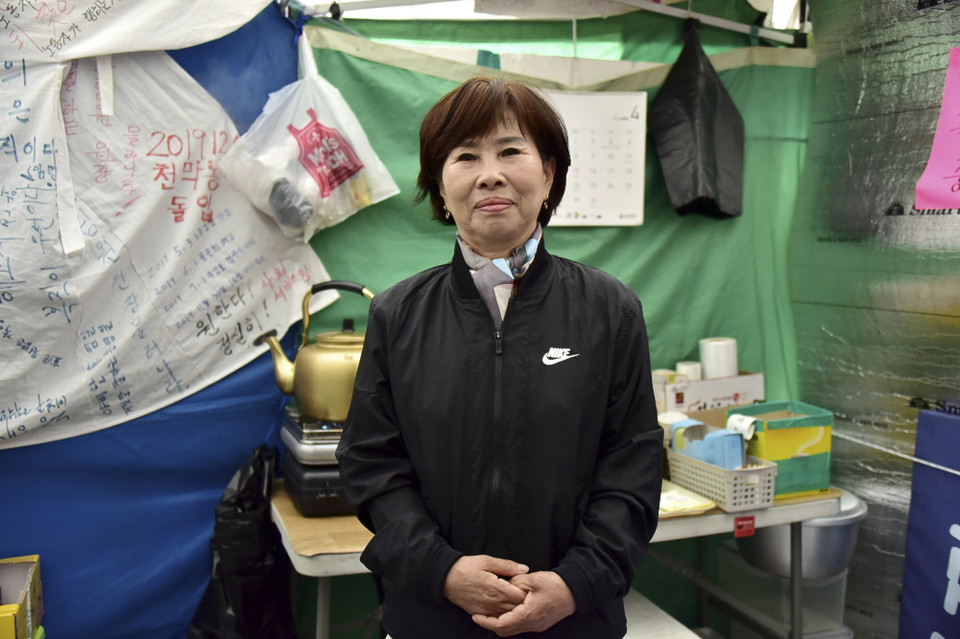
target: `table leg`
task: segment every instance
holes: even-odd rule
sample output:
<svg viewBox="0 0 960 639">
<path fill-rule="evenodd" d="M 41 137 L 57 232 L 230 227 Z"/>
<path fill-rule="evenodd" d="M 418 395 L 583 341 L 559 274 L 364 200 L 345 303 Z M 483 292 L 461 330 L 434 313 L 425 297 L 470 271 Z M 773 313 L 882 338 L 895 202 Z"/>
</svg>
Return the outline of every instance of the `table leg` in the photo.
<svg viewBox="0 0 960 639">
<path fill-rule="evenodd" d="M 316 639 L 329 639 L 330 629 L 330 599 L 331 577 L 318 577 L 317 582 L 316 625 Z"/>
<path fill-rule="evenodd" d="M 704 588 L 698 588 L 699 594 L 699 624 L 705 627 L 709 625 L 709 600 L 707 592 Z M 698 537 L 698 567 L 700 574 L 707 574 L 707 543 L 708 545 L 707 537 Z"/>
<path fill-rule="evenodd" d="M 802 578 L 802 522 L 792 522 L 790 526 L 790 540 L 791 562 L 790 587 L 791 604 L 790 611 L 791 627 L 790 638 L 795 639 L 803 639 Z"/>
</svg>

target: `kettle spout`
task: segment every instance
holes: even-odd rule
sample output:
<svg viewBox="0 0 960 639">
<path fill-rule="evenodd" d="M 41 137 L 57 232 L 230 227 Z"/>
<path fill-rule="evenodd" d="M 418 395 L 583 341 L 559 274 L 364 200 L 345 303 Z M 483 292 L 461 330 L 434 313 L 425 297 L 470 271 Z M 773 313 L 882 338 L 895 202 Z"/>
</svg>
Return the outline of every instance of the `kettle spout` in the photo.
<svg viewBox="0 0 960 639">
<path fill-rule="evenodd" d="M 271 330 L 266 333 L 256 338 L 253 343 L 256 347 L 266 342 L 273 358 L 275 377 L 278 386 L 283 393 L 291 396 L 294 392 L 294 381 L 295 377 L 294 370 L 294 363 L 289 360 L 283 351 L 279 341 L 278 342 L 276 330 Z"/>
</svg>

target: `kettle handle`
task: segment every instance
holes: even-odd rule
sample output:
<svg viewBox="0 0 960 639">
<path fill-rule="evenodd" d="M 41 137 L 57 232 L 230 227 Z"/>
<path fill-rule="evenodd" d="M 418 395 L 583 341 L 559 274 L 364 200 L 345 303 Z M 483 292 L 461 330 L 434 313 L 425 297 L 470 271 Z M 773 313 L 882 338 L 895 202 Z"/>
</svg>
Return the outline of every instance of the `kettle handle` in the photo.
<svg viewBox="0 0 960 639">
<path fill-rule="evenodd" d="M 301 348 L 307 344 L 309 332 L 309 302 L 312 295 L 324 290 L 333 289 L 337 289 L 349 291 L 362 295 L 368 299 L 374 298 L 374 293 L 362 285 L 350 282 L 337 280 L 330 280 L 330 281 L 313 284 L 310 290 L 305 294 L 302 304 L 302 312 L 303 334 Z"/>
</svg>

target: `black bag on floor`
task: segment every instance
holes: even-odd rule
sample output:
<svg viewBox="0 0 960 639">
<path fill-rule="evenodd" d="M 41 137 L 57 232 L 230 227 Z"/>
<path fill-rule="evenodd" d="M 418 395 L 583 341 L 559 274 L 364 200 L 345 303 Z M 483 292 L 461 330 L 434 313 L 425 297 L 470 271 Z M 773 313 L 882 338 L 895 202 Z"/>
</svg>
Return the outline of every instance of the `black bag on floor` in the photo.
<svg viewBox="0 0 960 639">
<path fill-rule="evenodd" d="M 270 493 L 277 457 L 276 450 L 260 445 L 233 477 L 215 510 L 214 532 L 211 538 L 212 577 L 191 623 L 187 639 L 296 639 L 297 635 L 292 613 L 288 575 L 277 530 L 270 520 Z"/>
</svg>

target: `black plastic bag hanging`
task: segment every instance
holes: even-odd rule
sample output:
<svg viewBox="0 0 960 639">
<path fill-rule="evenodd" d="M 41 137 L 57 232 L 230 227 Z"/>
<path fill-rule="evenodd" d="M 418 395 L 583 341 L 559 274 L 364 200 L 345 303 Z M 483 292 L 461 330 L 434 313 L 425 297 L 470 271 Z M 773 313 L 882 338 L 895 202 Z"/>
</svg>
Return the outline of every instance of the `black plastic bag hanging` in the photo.
<svg viewBox="0 0 960 639">
<path fill-rule="evenodd" d="M 742 191 L 744 152 L 744 124 L 741 116 L 700 44 L 700 22 L 689 18 L 685 23 L 685 42 L 680 54 L 650 107 L 648 123 L 661 165 L 672 206 L 679 214 L 698 213 L 718 218 L 736 217 L 742 215 Z"/>
<path fill-rule="evenodd" d="M 215 510 L 214 530 L 211 539 L 212 576 L 189 628 L 188 639 L 296 639 L 297 635 L 292 611 L 288 576 L 277 531 L 270 520 L 270 492 L 276 466 L 277 452 L 262 444 L 255 450 L 232 478 Z"/>
</svg>

